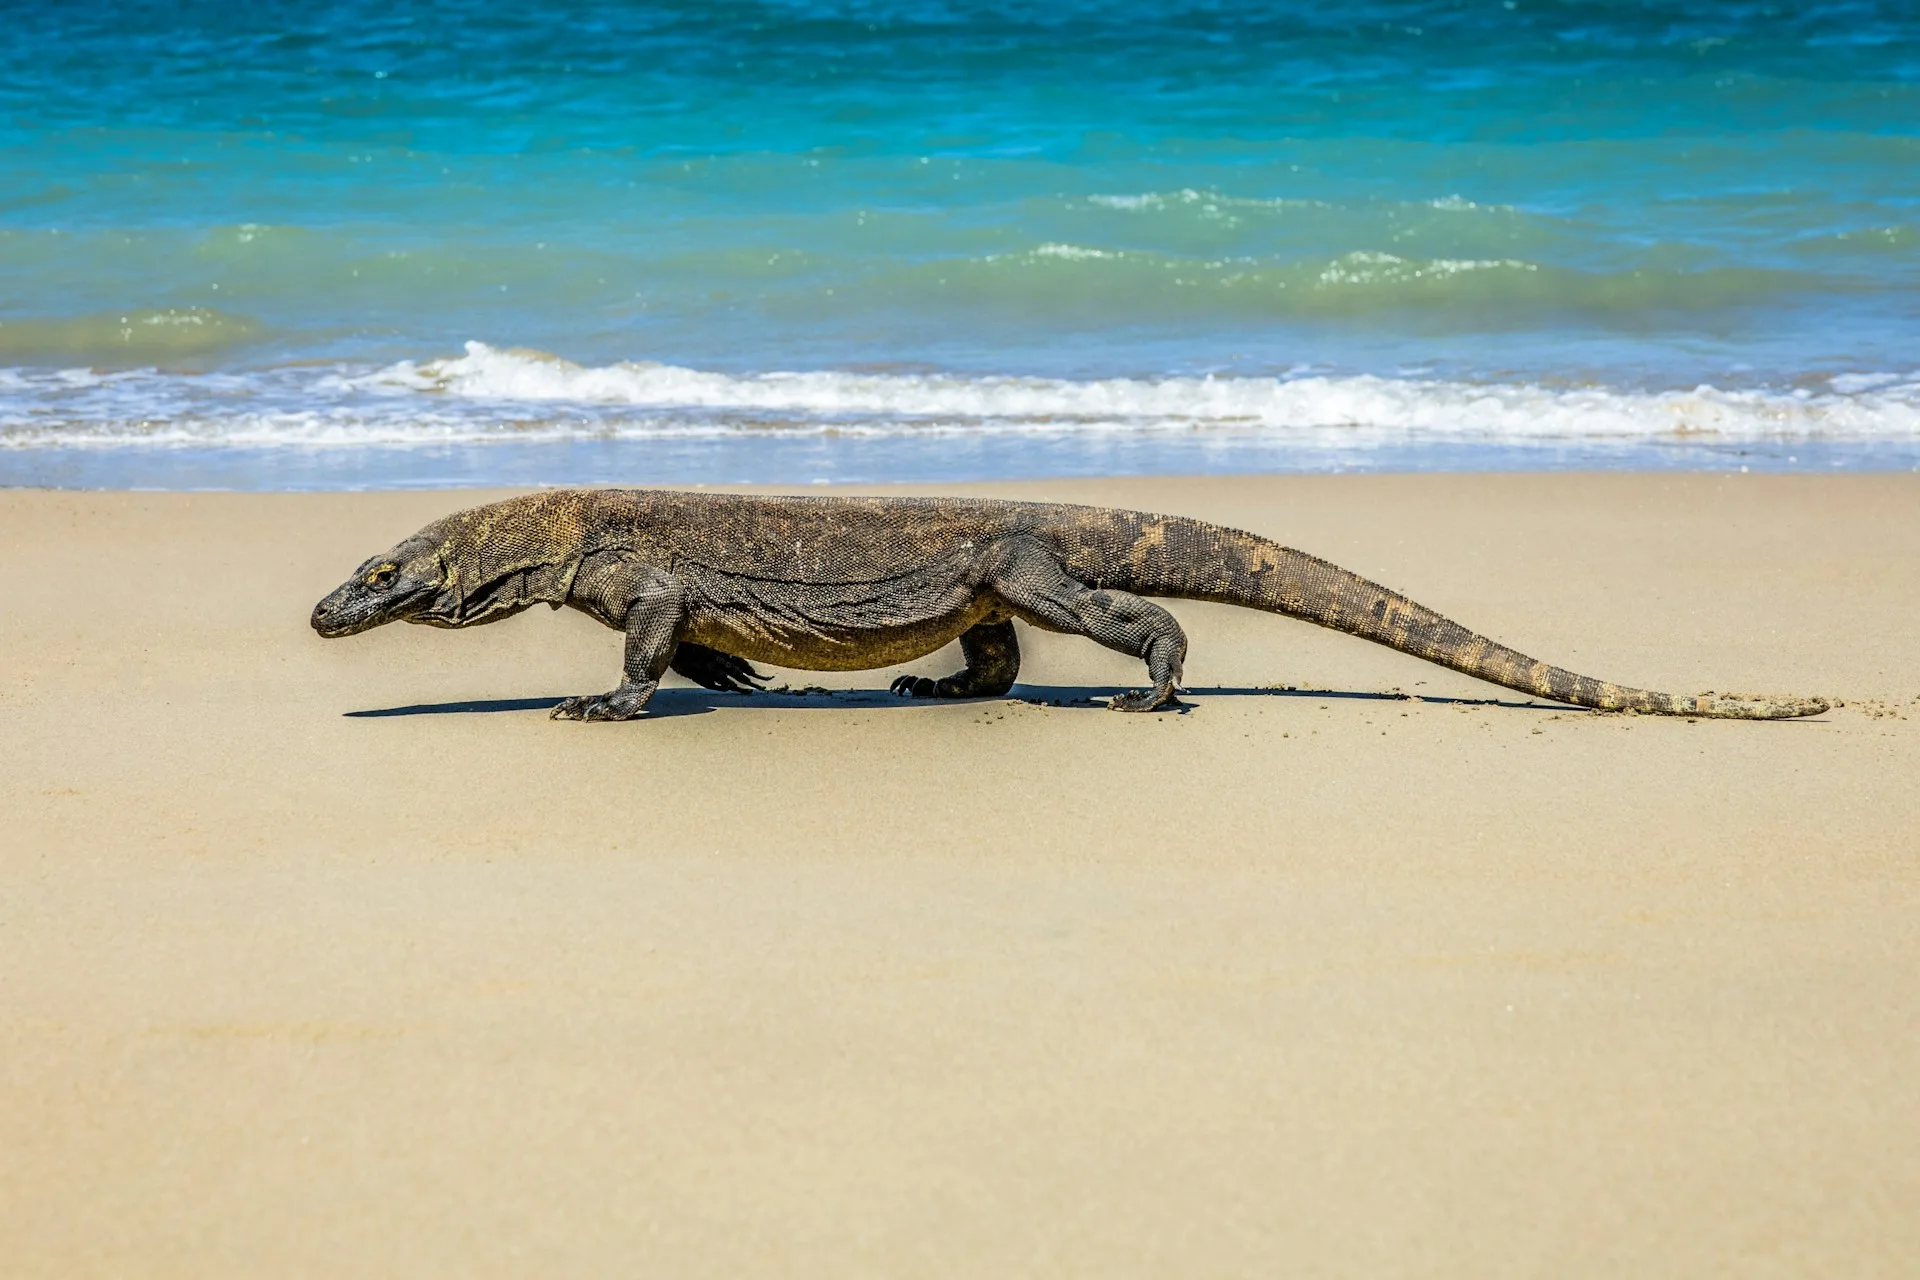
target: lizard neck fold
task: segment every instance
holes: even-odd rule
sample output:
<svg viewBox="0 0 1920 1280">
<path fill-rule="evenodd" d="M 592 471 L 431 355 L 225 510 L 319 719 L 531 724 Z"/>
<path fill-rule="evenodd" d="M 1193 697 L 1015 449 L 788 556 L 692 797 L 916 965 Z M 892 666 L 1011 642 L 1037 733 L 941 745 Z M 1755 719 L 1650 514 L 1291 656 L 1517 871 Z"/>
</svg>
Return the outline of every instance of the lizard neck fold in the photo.
<svg viewBox="0 0 1920 1280">
<path fill-rule="evenodd" d="M 461 512 L 446 518 L 430 531 L 439 545 L 444 573 L 442 595 L 431 621 L 440 626 L 464 627 L 497 620 L 543 602 L 557 609 L 566 603 L 586 552 L 593 527 L 593 492 L 576 490 L 545 492 Z"/>
</svg>

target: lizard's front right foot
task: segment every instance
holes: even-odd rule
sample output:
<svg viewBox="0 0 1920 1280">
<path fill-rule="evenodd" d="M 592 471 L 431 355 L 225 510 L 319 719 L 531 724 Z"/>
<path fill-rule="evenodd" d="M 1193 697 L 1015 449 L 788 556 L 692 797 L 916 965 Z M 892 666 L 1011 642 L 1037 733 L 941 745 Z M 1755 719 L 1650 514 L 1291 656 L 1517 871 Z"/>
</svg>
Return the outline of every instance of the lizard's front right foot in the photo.
<svg viewBox="0 0 1920 1280">
<path fill-rule="evenodd" d="M 749 694 L 764 686 L 769 678 L 743 659 L 713 649 L 688 642 L 679 644 L 669 669 L 711 690 Z"/>
<path fill-rule="evenodd" d="M 630 720 L 640 715 L 653 690 L 653 686 L 624 686 L 604 694 L 579 696 L 566 699 L 552 708 L 549 718 L 589 722 Z"/>
</svg>

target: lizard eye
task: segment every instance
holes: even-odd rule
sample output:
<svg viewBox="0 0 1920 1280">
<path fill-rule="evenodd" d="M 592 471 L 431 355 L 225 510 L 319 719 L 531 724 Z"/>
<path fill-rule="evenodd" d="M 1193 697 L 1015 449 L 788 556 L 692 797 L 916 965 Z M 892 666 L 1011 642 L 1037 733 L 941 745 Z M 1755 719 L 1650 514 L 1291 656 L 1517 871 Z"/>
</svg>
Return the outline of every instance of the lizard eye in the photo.
<svg viewBox="0 0 1920 1280">
<path fill-rule="evenodd" d="M 364 580 L 367 585 L 376 589 L 384 590 L 391 585 L 397 573 L 397 567 L 391 564 L 383 564 L 369 573 Z"/>
</svg>

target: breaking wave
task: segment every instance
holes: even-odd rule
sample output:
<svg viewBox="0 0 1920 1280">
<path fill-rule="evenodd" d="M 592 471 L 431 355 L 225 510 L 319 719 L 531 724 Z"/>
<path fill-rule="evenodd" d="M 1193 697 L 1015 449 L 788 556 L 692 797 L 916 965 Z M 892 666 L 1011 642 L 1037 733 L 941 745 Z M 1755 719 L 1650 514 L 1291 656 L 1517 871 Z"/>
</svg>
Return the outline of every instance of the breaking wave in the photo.
<svg viewBox="0 0 1920 1280">
<path fill-rule="evenodd" d="M 1358 448 L 1375 441 L 1494 442 L 1650 439 L 1920 441 L 1920 372 L 1831 375 L 1788 387 L 1644 390 L 1303 372 L 1284 376 L 1187 376 L 1080 380 L 931 373 L 830 371 L 729 374 L 640 361 L 588 367 L 552 355 L 470 342 L 461 356 L 369 368 L 293 366 L 242 372 L 0 370 L 0 448 L 162 446 L 393 447 L 549 440 L 821 434 L 892 437 L 1181 433 Z"/>
<path fill-rule="evenodd" d="M 733 375 L 637 361 L 590 368 L 541 352 L 498 349 L 472 341 L 462 357 L 391 366 L 347 383 L 368 390 L 418 392 L 452 401 L 500 406 L 572 405 L 723 416 L 739 424 L 889 432 L 929 429 L 1362 430 L 1501 438 L 1716 434 L 1733 438 L 1810 436 L 1909 438 L 1920 434 L 1920 373 L 1838 375 L 1817 388 L 1625 391 L 1600 387 L 1566 388 L 1373 376 L 1181 377 L 1074 380 L 1026 377 L 821 371 Z"/>
</svg>

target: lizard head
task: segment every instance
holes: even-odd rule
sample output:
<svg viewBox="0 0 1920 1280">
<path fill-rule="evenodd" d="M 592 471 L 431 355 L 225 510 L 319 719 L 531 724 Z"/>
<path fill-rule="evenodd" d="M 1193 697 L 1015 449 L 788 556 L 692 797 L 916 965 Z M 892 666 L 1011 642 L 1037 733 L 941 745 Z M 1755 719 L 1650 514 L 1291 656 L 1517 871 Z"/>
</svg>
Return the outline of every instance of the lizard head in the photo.
<svg viewBox="0 0 1920 1280">
<path fill-rule="evenodd" d="M 452 629 L 501 620 L 542 601 L 558 608 L 566 599 L 594 518 L 592 491 L 550 490 L 492 503 L 448 515 L 365 563 L 314 608 L 310 625 L 324 638 L 346 637 L 396 620 Z"/>
<path fill-rule="evenodd" d="M 316 605 L 310 619 L 313 629 L 326 639 L 350 636 L 393 621 L 425 621 L 441 601 L 447 576 L 438 542 L 417 534 L 385 553 L 367 560 L 344 582 Z"/>
</svg>

